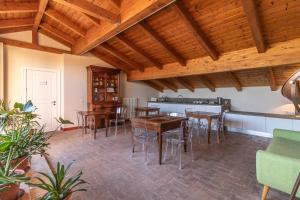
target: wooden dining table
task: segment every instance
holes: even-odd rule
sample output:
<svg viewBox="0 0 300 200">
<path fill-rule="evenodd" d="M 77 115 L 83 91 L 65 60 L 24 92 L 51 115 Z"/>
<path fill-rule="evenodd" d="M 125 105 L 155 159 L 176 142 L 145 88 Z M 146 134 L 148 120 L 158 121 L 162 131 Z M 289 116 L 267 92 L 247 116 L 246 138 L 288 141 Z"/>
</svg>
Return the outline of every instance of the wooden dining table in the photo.
<svg viewBox="0 0 300 200">
<path fill-rule="evenodd" d="M 145 128 L 146 125 L 148 131 L 152 131 L 157 133 L 158 137 L 159 151 L 159 158 L 158 162 L 161 166 L 162 162 L 162 145 L 163 141 L 162 140 L 164 132 L 171 130 L 176 129 L 181 127 L 181 122 L 189 119 L 185 117 L 177 117 L 169 116 L 158 115 L 154 116 L 143 116 L 134 118 L 131 120 L 135 123 L 132 124 L 135 124 L 135 128 Z M 185 153 L 187 151 L 187 147 L 186 146 L 187 140 L 186 135 L 187 137 L 187 131 L 186 127 L 183 127 L 184 149 Z"/>
<path fill-rule="evenodd" d="M 160 108 L 154 107 L 137 107 L 135 108 L 136 116 L 140 116 L 137 114 L 141 113 L 145 113 L 146 117 L 147 115 L 148 117 L 149 113 L 154 112 L 156 112 L 157 115 L 161 114 L 160 113 Z"/>
<path fill-rule="evenodd" d="M 187 112 L 186 115 L 189 118 L 194 118 L 199 120 L 204 119 L 206 119 L 208 123 L 207 127 L 208 137 L 208 144 L 210 144 L 211 132 L 211 128 L 212 120 L 215 119 L 219 119 L 220 115 L 219 113 L 206 112 L 200 111 L 189 111 L 191 112 Z M 220 143 L 220 139 L 218 136 L 217 141 L 217 143 Z"/>
<path fill-rule="evenodd" d="M 97 129 L 95 122 L 95 118 L 98 117 L 103 118 L 105 121 L 105 129 L 106 127 L 105 134 L 106 138 L 108 135 L 108 126 L 109 120 L 111 115 L 115 114 L 114 112 L 110 111 L 79 111 L 78 114 L 81 115 L 83 123 L 83 130 L 85 135 L 87 132 L 88 123 L 87 121 L 88 117 L 92 117 L 94 128 L 93 126 L 94 130 L 93 131 L 94 139 L 96 139 L 96 135 Z"/>
</svg>

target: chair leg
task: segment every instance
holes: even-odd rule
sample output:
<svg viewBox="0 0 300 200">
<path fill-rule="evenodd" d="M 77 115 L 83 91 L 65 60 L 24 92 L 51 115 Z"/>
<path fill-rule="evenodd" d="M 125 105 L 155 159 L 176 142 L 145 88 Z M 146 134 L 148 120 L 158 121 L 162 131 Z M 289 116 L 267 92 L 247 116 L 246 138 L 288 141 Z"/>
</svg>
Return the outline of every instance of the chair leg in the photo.
<svg viewBox="0 0 300 200">
<path fill-rule="evenodd" d="M 179 170 L 183 169 L 182 168 L 182 156 L 181 158 L 182 154 L 181 156 L 182 151 L 181 146 L 183 145 L 179 144 L 178 146 L 178 150 L 179 156 L 178 154 L 179 158 Z"/>
<path fill-rule="evenodd" d="M 126 123 L 125 121 L 123 125 L 125 133 L 127 135 Z"/>
<path fill-rule="evenodd" d="M 193 142 L 194 141 L 190 140 L 190 147 L 192 159 L 192 162 L 194 162 L 194 157 L 193 146 Z"/>
<path fill-rule="evenodd" d="M 165 147 L 166 146 L 165 148 L 164 161 L 166 161 L 168 152 L 168 146 L 169 142 L 167 140 L 166 143 Z"/>
<path fill-rule="evenodd" d="M 145 151 L 144 149 L 145 153 L 145 164 L 148 165 L 148 146 L 149 145 L 145 144 Z"/>
<path fill-rule="evenodd" d="M 270 188 L 269 187 L 269 186 L 264 185 L 262 193 L 261 200 L 266 200 L 267 198 L 268 193 Z"/>
<path fill-rule="evenodd" d="M 117 136 L 118 128 L 118 122 L 115 122 L 115 136 Z"/>
</svg>

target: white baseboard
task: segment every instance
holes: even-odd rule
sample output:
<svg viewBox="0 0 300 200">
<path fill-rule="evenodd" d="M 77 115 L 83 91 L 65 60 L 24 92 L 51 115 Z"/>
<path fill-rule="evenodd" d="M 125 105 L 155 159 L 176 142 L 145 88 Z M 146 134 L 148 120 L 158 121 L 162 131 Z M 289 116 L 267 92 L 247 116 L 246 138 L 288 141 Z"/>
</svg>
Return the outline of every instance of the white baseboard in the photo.
<svg viewBox="0 0 300 200">
<path fill-rule="evenodd" d="M 262 132 L 251 130 L 246 130 L 235 128 L 233 128 L 227 127 L 227 130 L 231 132 L 236 132 L 245 134 L 258 136 L 263 137 L 272 138 L 273 136 L 273 134 L 272 133 Z"/>
</svg>

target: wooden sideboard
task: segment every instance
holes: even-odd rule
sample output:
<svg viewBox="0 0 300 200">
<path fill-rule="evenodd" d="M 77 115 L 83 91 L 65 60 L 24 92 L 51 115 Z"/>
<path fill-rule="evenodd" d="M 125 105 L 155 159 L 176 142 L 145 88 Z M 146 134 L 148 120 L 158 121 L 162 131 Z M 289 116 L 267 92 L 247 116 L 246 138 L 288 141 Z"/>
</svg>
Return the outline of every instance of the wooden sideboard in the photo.
<svg viewBox="0 0 300 200">
<path fill-rule="evenodd" d="M 102 111 L 100 110 L 109 111 L 115 111 L 117 106 L 121 106 L 120 93 L 120 70 L 115 69 L 96 66 L 88 66 L 87 69 L 87 106 L 89 111 Z M 104 127 L 104 120 L 100 119 L 96 119 L 96 127 Z"/>
</svg>

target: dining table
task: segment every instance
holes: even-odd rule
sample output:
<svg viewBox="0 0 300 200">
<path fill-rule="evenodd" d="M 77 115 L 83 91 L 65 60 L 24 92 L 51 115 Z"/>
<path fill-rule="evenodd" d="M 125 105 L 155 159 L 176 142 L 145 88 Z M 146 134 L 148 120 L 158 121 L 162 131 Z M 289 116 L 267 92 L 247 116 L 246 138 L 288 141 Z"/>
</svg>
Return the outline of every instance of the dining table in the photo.
<svg viewBox="0 0 300 200">
<path fill-rule="evenodd" d="M 155 115 L 159 115 L 160 113 L 160 108 L 156 107 L 148 107 L 144 106 L 146 107 L 137 107 L 135 108 L 136 116 L 139 116 L 139 113 L 145 113 L 146 117 L 147 115 L 148 117 L 149 113 L 155 113 Z"/>
<path fill-rule="evenodd" d="M 220 114 L 218 113 L 209 112 L 199 111 L 190 111 L 185 113 L 188 118 L 192 118 L 200 120 L 202 119 L 206 119 L 207 121 L 207 126 L 208 140 L 207 140 L 209 145 L 210 143 L 211 134 L 211 130 L 212 120 L 215 119 L 219 120 Z M 220 139 L 218 135 L 217 140 L 218 145 L 220 143 Z"/>
<path fill-rule="evenodd" d="M 91 118 L 93 122 L 93 131 L 94 139 L 96 139 L 96 135 L 97 129 L 95 122 L 96 117 L 97 117 L 101 118 L 105 120 L 105 136 L 108 137 L 108 132 L 109 120 L 111 115 L 115 114 L 115 112 L 109 111 L 78 111 L 78 113 L 82 118 L 83 125 L 82 123 L 83 133 L 86 134 L 87 134 L 88 120 L 86 119 Z"/>
<path fill-rule="evenodd" d="M 185 121 L 189 119 L 185 117 L 166 116 L 164 115 L 157 115 L 155 116 L 142 116 L 131 119 L 134 125 L 136 126 L 133 128 L 143 128 L 147 127 L 147 130 L 152 132 L 156 132 L 158 136 L 159 152 L 159 157 L 158 162 L 161 166 L 162 162 L 162 156 L 163 134 L 167 131 L 176 129 L 181 127 L 182 121 Z M 186 153 L 187 149 L 187 128 L 185 124 L 186 123 L 183 123 L 184 127 L 183 128 L 184 150 Z"/>
</svg>

